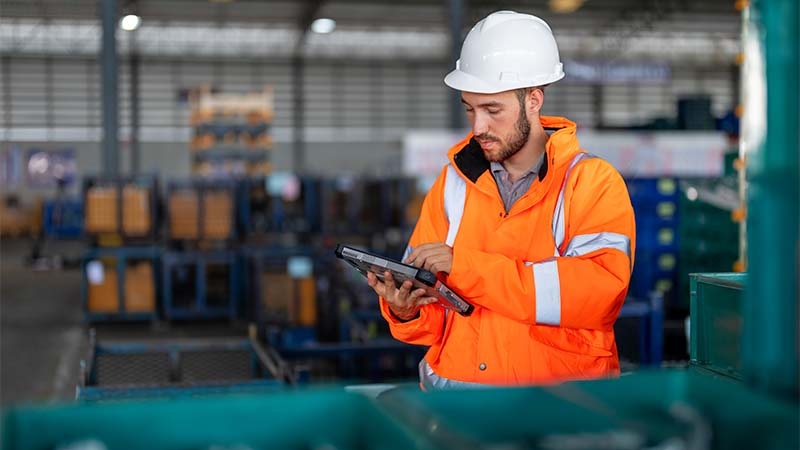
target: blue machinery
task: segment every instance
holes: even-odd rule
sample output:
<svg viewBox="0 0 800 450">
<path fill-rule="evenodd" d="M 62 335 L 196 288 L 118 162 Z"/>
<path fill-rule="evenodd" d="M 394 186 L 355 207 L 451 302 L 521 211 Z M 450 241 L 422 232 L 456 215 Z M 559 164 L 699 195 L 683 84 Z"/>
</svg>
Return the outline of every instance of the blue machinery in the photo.
<svg viewBox="0 0 800 450">
<path fill-rule="evenodd" d="M 58 198 L 44 202 L 42 216 L 44 236 L 55 239 L 77 239 L 83 236 L 83 226 L 84 214 L 83 201 L 75 198 L 64 198 L 58 197 Z"/>
<path fill-rule="evenodd" d="M 640 365 L 654 367 L 658 367 L 662 364 L 663 341 L 663 298 L 661 294 L 657 292 L 653 292 L 648 300 L 625 301 L 619 315 L 620 318 L 635 317 L 639 319 L 639 345 Z"/>
<path fill-rule="evenodd" d="M 236 252 L 230 251 L 190 251 L 188 252 L 165 252 L 162 259 L 163 273 L 163 310 L 165 319 L 227 318 L 233 320 L 239 316 L 239 277 L 239 267 Z M 220 276 L 223 286 L 220 292 L 211 291 L 209 271 L 213 267 L 220 269 Z M 178 280 L 184 280 L 184 283 L 178 286 Z"/>
</svg>

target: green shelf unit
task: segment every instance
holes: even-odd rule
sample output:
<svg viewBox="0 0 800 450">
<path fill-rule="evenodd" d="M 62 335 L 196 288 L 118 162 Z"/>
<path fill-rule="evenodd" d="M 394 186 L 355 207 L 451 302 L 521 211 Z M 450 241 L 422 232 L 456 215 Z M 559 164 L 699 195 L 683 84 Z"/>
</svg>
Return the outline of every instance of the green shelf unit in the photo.
<svg viewBox="0 0 800 450">
<path fill-rule="evenodd" d="M 741 343 L 743 319 L 742 311 L 743 293 L 747 278 L 746 273 L 706 273 L 691 275 L 691 291 L 690 364 L 737 380 L 742 380 Z"/>
</svg>

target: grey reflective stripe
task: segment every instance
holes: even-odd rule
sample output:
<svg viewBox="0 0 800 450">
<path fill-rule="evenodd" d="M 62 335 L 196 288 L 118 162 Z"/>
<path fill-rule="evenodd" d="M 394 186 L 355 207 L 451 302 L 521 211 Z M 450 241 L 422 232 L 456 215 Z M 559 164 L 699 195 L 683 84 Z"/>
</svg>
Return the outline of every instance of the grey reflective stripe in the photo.
<svg viewBox="0 0 800 450">
<path fill-rule="evenodd" d="M 448 164 L 444 192 L 444 209 L 449 222 L 448 234 L 445 242 L 448 246 L 452 247 L 460 226 L 464 208 L 465 201 L 466 183 L 458 173 L 452 164 Z"/>
<path fill-rule="evenodd" d="M 425 359 L 423 358 L 418 365 L 419 369 L 420 382 L 424 390 L 428 391 L 437 390 L 470 389 L 480 389 L 493 387 L 492 385 L 459 381 L 453 380 L 440 376 L 434 372 Z"/>
<path fill-rule="evenodd" d="M 407 246 L 402 257 L 401 262 L 404 262 L 412 252 L 413 251 L 413 247 L 411 245 L 407 245 Z"/>
<path fill-rule="evenodd" d="M 630 259 L 630 238 L 623 234 L 608 232 L 601 232 L 592 234 L 579 235 L 573 236 L 565 250 L 564 256 L 577 256 L 584 255 L 597 250 L 604 249 L 616 249 L 627 255 Z"/>
<path fill-rule="evenodd" d="M 536 323 L 548 325 L 560 325 L 561 313 L 560 280 L 559 281 L 558 266 L 556 260 L 550 260 L 532 264 L 536 301 Z"/>
<path fill-rule="evenodd" d="M 552 230 L 555 241 L 555 251 L 554 256 L 561 256 L 559 250 L 563 244 L 565 236 L 564 198 L 566 185 L 572 170 L 575 166 L 579 162 L 585 158 L 592 158 L 595 156 L 582 152 L 576 155 L 572 160 L 566 172 L 559 194 L 552 220 Z"/>
</svg>

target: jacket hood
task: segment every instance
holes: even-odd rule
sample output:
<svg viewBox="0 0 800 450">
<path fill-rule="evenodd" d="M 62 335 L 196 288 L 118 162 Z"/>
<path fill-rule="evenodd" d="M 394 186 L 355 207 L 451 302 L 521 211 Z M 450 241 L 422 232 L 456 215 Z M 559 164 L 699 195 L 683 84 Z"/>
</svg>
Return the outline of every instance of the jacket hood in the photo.
<svg viewBox="0 0 800 450">
<path fill-rule="evenodd" d="M 576 134 L 578 129 L 575 123 L 563 117 L 551 116 L 540 116 L 540 123 L 546 132 L 552 132 L 546 144 L 547 161 L 543 165 L 545 172 L 550 168 L 556 168 L 569 163 L 574 155 L 581 150 Z M 473 139 L 473 135 L 471 131 L 464 139 L 452 147 L 448 152 L 448 159 L 464 176 L 474 182 L 483 172 L 489 168 L 489 162 L 485 157 L 478 143 Z M 540 172 L 540 178 L 546 174 Z"/>
</svg>

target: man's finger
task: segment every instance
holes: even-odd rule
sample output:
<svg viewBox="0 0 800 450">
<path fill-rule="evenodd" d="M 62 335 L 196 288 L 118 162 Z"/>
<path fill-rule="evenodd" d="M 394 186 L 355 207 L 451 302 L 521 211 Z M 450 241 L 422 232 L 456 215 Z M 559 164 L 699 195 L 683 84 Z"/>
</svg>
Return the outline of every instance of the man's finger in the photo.
<svg viewBox="0 0 800 450">
<path fill-rule="evenodd" d="M 415 247 L 413 251 L 409 255 L 404 262 L 407 264 L 416 265 L 414 266 L 420 267 L 420 259 L 424 260 L 427 255 L 431 249 L 444 244 L 438 243 L 425 243 Z"/>
<path fill-rule="evenodd" d="M 415 301 L 419 298 L 425 295 L 426 291 L 425 289 L 416 289 L 412 292 L 411 293 L 409 297 L 409 301 Z"/>
<path fill-rule="evenodd" d="M 378 284 L 377 281 L 377 279 L 373 273 L 369 272 L 367 274 L 367 281 L 369 286 L 373 288 Z"/>
<path fill-rule="evenodd" d="M 368 273 L 367 276 L 368 285 L 380 296 L 385 298 L 386 290 L 384 285 L 380 283 L 376 276 L 372 273 Z"/>
<path fill-rule="evenodd" d="M 400 289 L 399 287 L 398 294 L 399 298 L 403 299 L 407 299 L 409 295 L 410 290 L 411 292 L 412 285 L 411 281 L 407 280 L 402 283 Z"/>
<path fill-rule="evenodd" d="M 430 304 L 436 303 L 440 300 L 436 297 L 432 297 L 428 296 L 429 297 L 424 297 L 420 298 L 417 302 L 418 305 L 422 306 Z"/>
</svg>

